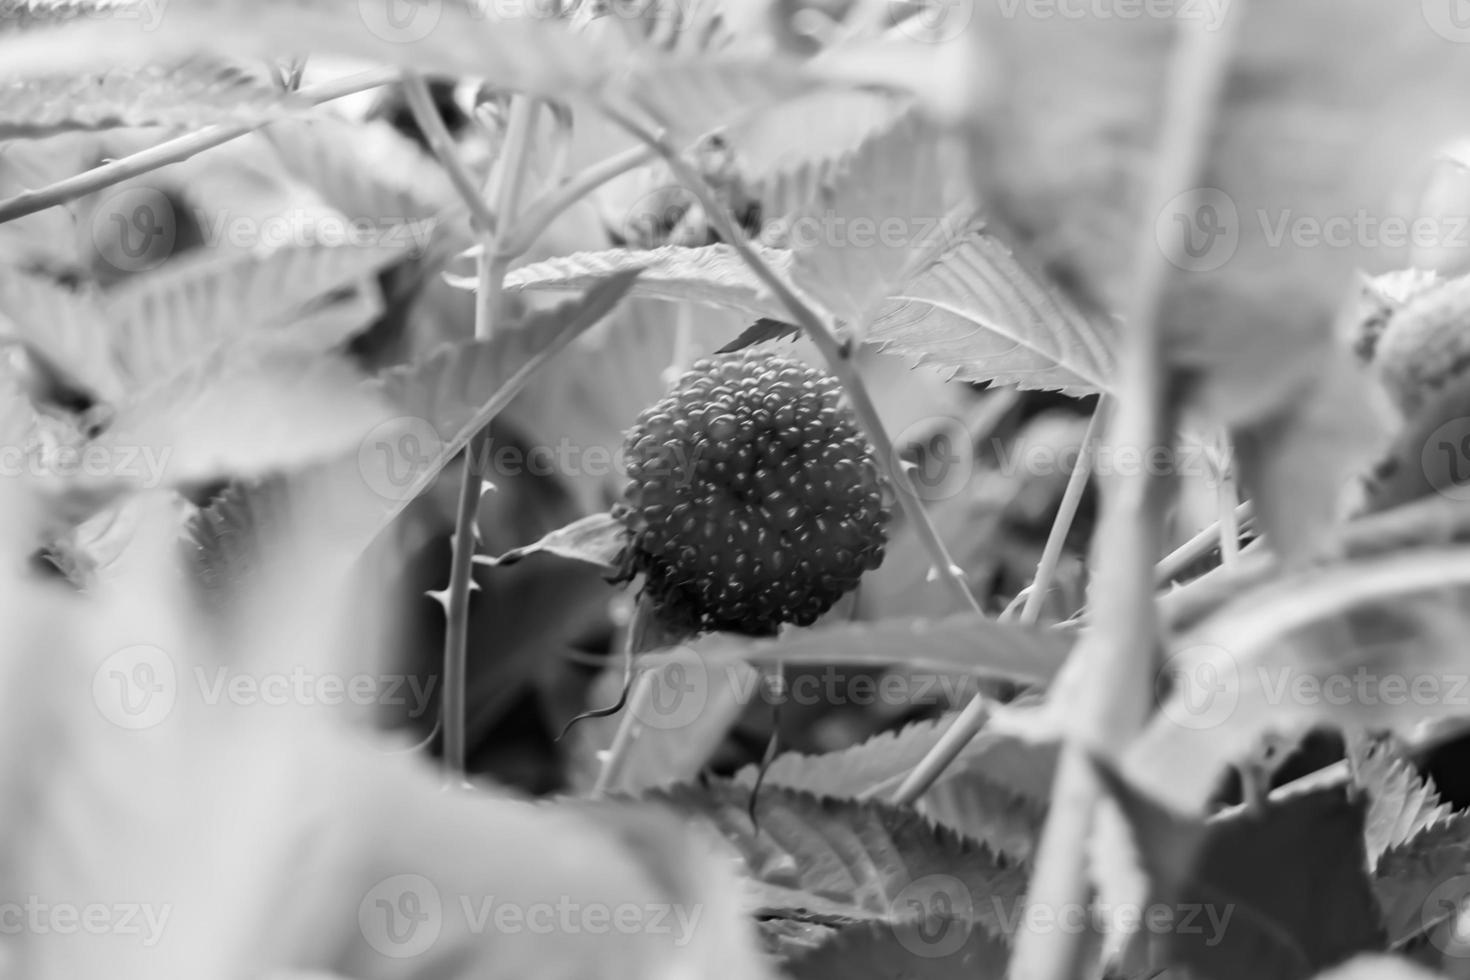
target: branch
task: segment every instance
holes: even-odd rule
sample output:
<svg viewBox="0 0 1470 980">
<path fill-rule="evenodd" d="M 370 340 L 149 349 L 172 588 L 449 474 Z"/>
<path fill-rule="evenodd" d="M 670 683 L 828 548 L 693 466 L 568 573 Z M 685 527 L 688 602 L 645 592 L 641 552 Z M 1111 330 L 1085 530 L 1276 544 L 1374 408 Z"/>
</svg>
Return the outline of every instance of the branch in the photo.
<svg viewBox="0 0 1470 980">
<path fill-rule="evenodd" d="M 0 224 L 85 196 L 126 180 L 181 161 L 245 135 L 277 120 L 272 118 L 248 124 L 215 125 L 165 142 L 37 190 L 27 191 L 0 202 Z M 394 82 L 400 77 L 397 68 L 366 71 L 303 90 L 300 95 L 316 105 Z"/>
<path fill-rule="evenodd" d="M 446 596 L 447 619 L 442 686 L 443 764 L 447 779 L 463 778 L 467 762 L 466 709 L 469 600 L 473 579 L 473 560 L 476 548 L 477 516 L 483 482 L 476 468 L 478 434 L 471 441 L 465 457 L 456 514 L 450 580 Z M 497 221 L 473 184 L 433 104 L 426 83 L 417 74 L 405 73 L 404 82 L 410 108 L 423 133 L 472 213 L 479 216 L 485 238 L 479 257 L 474 336 L 482 340 L 490 337 L 503 314 L 503 282 L 511 259 L 501 255 L 489 237 Z M 508 223 L 519 191 L 534 121 L 536 101 L 518 94 L 513 101 L 511 123 L 496 176 L 497 213 Z"/>
</svg>

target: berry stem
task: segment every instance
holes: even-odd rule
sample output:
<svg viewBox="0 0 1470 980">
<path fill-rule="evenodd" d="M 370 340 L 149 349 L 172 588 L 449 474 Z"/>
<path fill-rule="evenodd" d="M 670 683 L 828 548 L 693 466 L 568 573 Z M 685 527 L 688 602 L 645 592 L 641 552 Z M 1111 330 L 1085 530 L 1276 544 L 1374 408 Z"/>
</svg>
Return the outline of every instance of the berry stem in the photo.
<svg viewBox="0 0 1470 980">
<path fill-rule="evenodd" d="M 25 191 L 0 202 L 0 224 L 68 202 L 162 167 L 188 159 L 204 151 L 241 137 L 276 120 L 263 119 L 248 124 L 214 125 L 166 141 L 41 188 Z M 401 76 L 399 68 L 377 68 L 303 89 L 299 96 L 316 105 L 393 83 Z"/>
<path fill-rule="evenodd" d="M 478 278 L 474 327 L 476 339 L 489 339 L 504 313 L 504 279 L 512 258 L 496 247 L 493 237 L 497 214 L 508 227 L 522 184 L 538 103 L 525 95 L 515 95 L 499 165 L 493 168 L 483 195 L 475 188 L 434 106 L 423 77 L 405 72 L 404 83 L 410 108 L 434 151 L 450 175 L 459 174 L 454 184 L 481 225 L 482 245 L 477 261 Z M 483 482 L 474 465 L 483 432 L 472 439 L 464 460 L 456 516 L 450 578 L 446 601 L 447 623 L 442 684 L 443 765 L 446 781 L 461 781 L 467 765 L 466 701 L 469 606 L 478 523 L 477 518 Z M 494 213 L 489 213 L 484 200 L 492 196 L 497 201 Z"/>
<path fill-rule="evenodd" d="M 662 137 L 606 104 L 601 109 L 611 119 L 657 152 L 667 163 L 682 185 L 695 195 L 723 238 L 780 301 L 821 352 L 832 374 L 840 380 L 867 435 L 898 492 L 899 503 L 929 555 L 935 572 L 949 587 L 958 601 L 974 613 L 984 612 L 966 584 L 963 571 L 955 563 L 927 513 L 907 471 L 902 466 L 867 387 L 851 360 L 851 342 L 840 341 L 828 321 L 751 248 L 749 240 L 702 176 Z"/>
<path fill-rule="evenodd" d="M 634 675 L 628 701 L 620 715 L 617 729 L 591 793 L 591 798 L 600 798 L 617 789 L 623 779 L 641 728 L 641 721 L 651 706 L 656 680 L 653 670 L 643 670 Z M 629 664 L 633 664 L 638 654 L 657 645 L 660 632 L 655 626 L 655 613 L 653 601 L 645 595 L 639 595 L 625 635 L 624 654 Z"/>
</svg>

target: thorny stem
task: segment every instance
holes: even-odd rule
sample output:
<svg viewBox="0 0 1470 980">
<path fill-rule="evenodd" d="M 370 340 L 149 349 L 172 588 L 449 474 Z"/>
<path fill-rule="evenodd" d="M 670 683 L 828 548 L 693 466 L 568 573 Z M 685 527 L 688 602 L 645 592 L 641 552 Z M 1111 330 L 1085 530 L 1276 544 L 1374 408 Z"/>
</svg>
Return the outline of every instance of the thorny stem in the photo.
<svg viewBox="0 0 1470 980">
<path fill-rule="evenodd" d="M 825 319 L 752 249 L 748 239 L 719 201 L 705 180 L 666 140 L 609 106 L 601 107 L 606 115 L 661 155 L 684 187 L 695 195 L 723 238 L 790 312 L 794 320 L 815 343 L 831 370 L 843 385 L 859 419 L 889 473 L 905 515 L 913 525 L 937 573 L 959 601 L 975 613 L 984 612 L 964 581 L 964 573 L 954 562 L 922 504 L 907 470 L 903 467 L 864 381 L 853 365 L 850 342 L 840 341 Z"/>
<path fill-rule="evenodd" d="M 245 135 L 276 120 L 263 119 L 249 124 L 215 125 L 167 141 L 39 189 L 26 191 L 0 202 L 0 224 L 85 196 L 126 180 L 181 161 Z M 359 73 L 302 90 L 299 95 L 316 105 L 395 82 L 401 76 L 398 68 L 382 68 Z"/>
<path fill-rule="evenodd" d="M 1084 435 L 1081 450 L 1071 473 L 1026 599 L 1018 618 L 1024 625 L 1036 625 L 1044 606 L 1044 599 L 1054 581 L 1065 541 L 1073 523 L 1092 470 L 1091 459 L 1109 403 L 1106 396 L 1100 398 Z M 909 806 L 918 801 L 985 725 L 990 715 L 990 700 L 982 694 L 976 694 L 932 748 L 904 780 L 892 797 L 895 804 Z M 1010 608 L 1001 619 L 1010 619 Z"/>
<path fill-rule="evenodd" d="M 1102 791 L 1088 756 L 1088 742 L 1109 754 L 1118 752 L 1147 721 L 1159 639 L 1155 594 L 1155 566 L 1164 542 L 1163 511 L 1173 484 L 1166 476 L 1145 473 L 1129 476 L 1114 474 L 1103 483 L 1103 514 L 1092 548 L 1094 622 L 1074 653 L 1087 676 L 1078 705 L 1083 739 L 1068 738 L 1063 744 L 1049 810 L 1038 849 L 1026 902 L 1051 914 L 1087 906 L 1090 893 L 1087 858 L 1094 812 Z M 1210 32 L 1187 20 L 1175 18 L 1175 43 L 1146 215 L 1164 214 L 1172 198 L 1194 184 L 1202 170 L 1233 47 L 1231 30 L 1244 15 L 1238 4 L 1226 28 Z M 1121 354 L 1117 407 L 1108 427 L 1111 443 L 1145 452 L 1171 444 L 1172 434 L 1161 318 L 1163 293 L 1172 269 L 1149 221 L 1133 247 L 1135 269 Z M 1021 930 L 1008 971 L 1014 980 L 1073 980 L 1088 973 L 1087 958 L 1096 945 L 1096 934 L 1086 930 L 1055 933 Z"/>
<path fill-rule="evenodd" d="M 427 86 L 421 77 L 407 72 L 404 78 L 410 107 L 432 148 L 450 174 L 460 173 L 454 183 L 472 212 L 481 215 L 483 240 L 479 257 L 475 318 L 475 337 L 482 340 L 490 338 L 503 314 L 503 283 L 511 258 L 501 253 L 492 238 L 497 216 L 508 226 L 519 194 L 535 116 L 536 100 L 520 94 L 514 97 L 508 131 L 496 177 L 499 185 L 482 196 L 470 180 L 432 104 Z M 463 778 L 467 762 L 466 709 L 469 606 L 482 479 L 475 467 L 477 434 L 465 456 L 457 506 L 450 579 L 446 600 L 447 623 L 442 684 L 443 766 L 447 780 Z M 487 213 L 484 199 L 493 189 L 497 204 L 494 214 Z"/>
</svg>

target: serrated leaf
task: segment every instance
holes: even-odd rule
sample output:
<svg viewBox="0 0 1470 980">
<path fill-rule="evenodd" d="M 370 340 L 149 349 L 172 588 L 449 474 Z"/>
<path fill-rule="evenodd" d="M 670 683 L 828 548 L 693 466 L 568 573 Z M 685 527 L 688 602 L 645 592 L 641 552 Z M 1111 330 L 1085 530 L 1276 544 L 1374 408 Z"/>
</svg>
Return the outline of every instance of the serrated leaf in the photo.
<svg viewBox="0 0 1470 980">
<path fill-rule="evenodd" d="M 1003 624 L 982 615 L 966 613 L 939 619 L 894 619 L 796 631 L 775 639 L 743 639 L 731 634 L 712 634 L 670 653 L 650 653 L 645 658 L 650 665 L 665 660 L 677 660 L 696 670 L 692 656 L 705 671 L 716 671 L 733 662 L 795 666 L 903 666 L 910 670 L 990 678 L 1005 678 L 1024 683 L 1046 683 L 1058 672 L 1072 647 L 1071 639 L 1055 631 Z"/>
<path fill-rule="evenodd" d="M 498 557 L 485 559 L 484 563 L 493 566 L 511 565 L 531 555 L 543 552 L 596 565 L 609 573 L 617 571 L 618 561 L 629 545 L 630 537 L 627 527 L 611 513 L 589 515 L 550 533 L 531 545 L 511 550 Z"/>
<path fill-rule="evenodd" d="M 116 4 L 104 24 L 91 17 L 0 38 L 0 61 L 15 78 L 133 66 L 206 53 L 248 61 L 276 57 L 285 49 L 369 62 L 395 64 L 439 77 L 480 77 L 489 85 L 561 98 L 590 94 L 664 117 L 691 140 L 730 120 L 731 115 L 818 85 L 797 61 L 699 53 L 663 56 L 649 52 L 629 63 L 626 52 L 526 8 L 517 16 L 463 0 L 406 0 L 398 5 L 332 0 L 304 4 L 282 0 L 266 0 L 246 8 L 219 0 L 200 0 L 168 8 L 166 17 L 152 0 Z"/>
<path fill-rule="evenodd" d="M 360 384 L 360 376 L 343 361 L 311 352 L 271 351 L 244 356 L 224 350 L 121 404 L 110 428 L 92 443 L 144 487 L 212 482 L 223 477 L 251 478 L 298 469 L 357 447 L 363 436 L 386 418 L 386 404 L 378 395 Z"/>
<path fill-rule="evenodd" d="M 104 399 L 113 399 L 123 391 L 122 381 L 111 361 L 109 340 L 110 328 L 100 295 L 92 289 L 72 290 L 39 276 L 0 266 L 0 331 L 11 334 L 40 353 L 54 369 Z"/>
<path fill-rule="evenodd" d="M 806 233 L 796 235 L 794 279 L 806 293 L 816 298 L 830 312 L 863 334 L 865 319 L 876 302 L 892 295 L 917 257 L 937 247 L 946 231 L 944 217 L 946 210 L 937 139 L 912 117 L 871 137 L 846 163 L 830 189 L 819 195 L 813 214 L 796 217 L 798 232 L 807 224 Z"/>
<path fill-rule="evenodd" d="M 833 183 L 843 163 L 867 141 L 898 121 L 909 109 L 907 100 L 875 91 L 826 90 L 795 97 L 727 128 L 723 135 L 735 154 L 736 166 L 746 190 L 761 201 L 763 216 L 787 216 L 814 200 L 822 188 Z"/>
<path fill-rule="evenodd" d="M 412 254 L 416 241 L 412 228 L 404 226 L 399 234 L 373 246 L 286 246 L 263 254 L 209 251 L 186 253 L 156 273 L 134 277 L 106 295 L 103 308 L 114 324 L 113 342 L 120 370 L 137 383 L 160 381 L 219 349 L 235 343 L 262 341 L 268 345 L 323 351 L 342 341 L 343 321 L 324 321 L 325 330 L 294 330 L 291 317 L 328 294 L 353 285 L 387 265 Z M 252 334 L 261 327 L 270 327 L 269 336 Z"/>
<path fill-rule="evenodd" d="M 14 0 L 6 6 L 6 16 L 0 19 L 0 33 L 32 30 L 69 22 L 77 19 L 116 16 L 126 17 L 134 13 L 137 5 L 129 0 Z"/>
<path fill-rule="evenodd" d="M 948 368 L 956 379 L 1087 394 L 1106 390 L 1112 379 L 1116 328 L 1111 322 L 1087 315 L 1019 261 L 1007 247 L 985 230 L 976 228 L 958 238 L 877 307 L 864 339 L 884 351 L 917 358 L 918 362 Z M 634 295 L 728 307 L 755 317 L 783 320 L 791 314 L 764 286 L 729 245 L 697 247 L 667 246 L 647 251 L 619 250 L 580 253 L 526 266 L 508 276 L 507 289 L 573 289 L 616 270 L 644 269 Z M 788 280 L 794 271 L 794 254 L 786 250 L 755 247 L 762 259 Z M 455 283 L 468 288 L 473 281 L 460 277 Z M 944 226 L 944 220 L 935 218 L 934 231 Z"/>
<path fill-rule="evenodd" d="M 1008 787 L 972 770 L 966 773 L 944 774 L 920 799 L 917 805 L 919 812 L 940 825 L 945 826 L 968 838 L 982 842 L 998 853 L 1021 862 L 1029 861 L 1039 840 L 1048 808 L 1042 799 L 1020 795 Z"/>
<path fill-rule="evenodd" d="M 1011 249 L 982 227 L 961 236 L 887 300 L 871 319 L 865 340 L 885 351 L 917 358 L 918 362 L 949 369 L 955 379 L 1062 391 L 1079 396 L 1111 389 L 1118 329 L 1112 321 L 1084 311 L 1025 264 Z"/>
<path fill-rule="evenodd" d="M 329 116 L 275 122 L 261 131 L 261 136 L 275 148 L 286 170 L 315 189 L 331 207 L 352 220 L 419 222 L 435 219 L 429 246 L 436 256 L 446 258 L 473 244 L 468 219 L 458 213 L 462 203 L 442 168 L 414 142 L 384 121 L 356 122 Z"/>
<path fill-rule="evenodd" d="M 60 75 L 0 82 L 0 139 L 44 136 L 65 130 L 147 126 L 193 128 L 209 124 L 251 123 L 310 106 L 309 101 L 231 65 L 190 60 L 181 64 L 112 70 L 100 74 Z"/>
<path fill-rule="evenodd" d="M 896 732 L 882 733 L 850 748 L 822 754 L 785 753 L 777 757 L 764 772 L 764 783 L 799 788 L 824 796 L 855 798 L 876 791 L 880 800 L 932 750 L 958 715 L 952 713 L 933 720 L 915 722 Z M 1021 741 L 1013 737 L 982 729 L 940 777 L 941 781 L 973 775 L 1040 803 L 1047 798 L 1056 756 L 1055 748 Z M 736 774 L 736 781 L 754 786 L 760 767 L 751 764 Z"/>
<path fill-rule="evenodd" d="M 742 332 L 737 338 L 716 351 L 721 354 L 736 352 L 761 343 L 785 339 L 794 339 L 800 335 L 800 327 L 775 319 L 763 317 Z"/>
<path fill-rule="evenodd" d="M 1356 755 L 1353 766 L 1357 783 L 1368 794 L 1369 804 L 1365 820 L 1366 846 L 1370 869 L 1375 868 L 1385 852 L 1408 843 L 1432 825 L 1453 816 L 1453 807 L 1441 801 L 1432 779 L 1419 773 L 1413 765 L 1386 743 L 1374 743 L 1364 752 Z"/>
<path fill-rule="evenodd" d="M 725 781 L 702 786 L 681 786 L 655 792 L 644 799 L 667 803 L 682 813 L 704 820 L 733 846 L 755 885 L 751 898 L 758 918 L 801 918 L 809 911 L 832 923 L 884 923 L 915 943 L 923 943 L 921 929 L 939 906 L 997 940 L 1005 937 L 1025 887 L 1025 873 L 996 860 L 985 848 L 931 824 L 913 812 L 881 804 L 831 800 L 779 786 L 761 790 L 754 807 L 760 830 L 751 828 L 749 790 Z"/>
<path fill-rule="evenodd" d="M 1391 848 L 1379 858 L 1373 885 L 1391 946 L 1396 947 L 1456 916 L 1470 892 L 1470 813 L 1459 813 L 1447 820 L 1436 822 L 1407 842 Z"/>
<path fill-rule="evenodd" d="M 641 273 L 633 292 L 634 296 L 728 307 L 757 317 L 786 315 L 784 307 L 761 284 L 733 248 L 726 244 L 702 247 L 666 246 L 650 250 L 619 249 L 577 253 L 514 269 L 506 278 L 507 291 L 580 289 L 602 277 L 622 271 L 637 270 Z M 758 255 L 779 272 L 788 273 L 793 259 L 790 251 L 758 248 Z M 450 279 L 466 289 L 474 284 L 469 278 Z"/>
</svg>

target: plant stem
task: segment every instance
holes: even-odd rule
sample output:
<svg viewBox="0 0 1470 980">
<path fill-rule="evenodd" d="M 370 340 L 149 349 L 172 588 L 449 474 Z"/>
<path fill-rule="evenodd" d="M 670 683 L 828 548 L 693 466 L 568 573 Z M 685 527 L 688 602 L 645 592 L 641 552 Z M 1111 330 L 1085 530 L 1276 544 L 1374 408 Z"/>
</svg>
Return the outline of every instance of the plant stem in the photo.
<svg viewBox="0 0 1470 980">
<path fill-rule="evenodd" d="M 557 217 L 583 199 L 590 193 L 608 182 L 657 158 L 656 152 L 645 146 L 636 146 L 586 168 L 532 202 L 513 228 L 507 230 L 505 249 L 517 254 L 523 254 Z"/>
<path fill-rule="evenodd" d="M 1240 553 L 1240 530 L 1235 512 L 1239 504 L 1239 495 L 1233 473 L 1233 464 L 1228 435 L 1222 432 L 1219 438 L 1221 453 L 1214 474 L 1217 480 L 1217 494 L 1220 517 L 1218 524 L 1219 532 L 1218 539 L 1221 555 L 1221 565 L 1232 566 Z"/>
<path fill-rule="evenodd" d="M 247 134 L 277 120 L 269 117 L 254 123 L 210 126 L 165 142 L 39 189 L 26 191 L 0 202 L 0 224 L 82 197 L 134 177 L 186 159 Z M 383 68 L 362 72 L 303 90 L 300 95 L 315 105 L 395 82 L 399 78 L 400 70 Z"/>
<path fill-rule="evenodd" d="M 482 214 L 482 247 L 477 261 L 478 275 L 474 328 L 476 339 L 490 339 L 503 314 L 504 278 L 512 259 L 498 249 L 492 237 L 497 221 L 509 225 L 520 189 L 537 103 L 525 95 L 514 96 L 509 130 L 499 166 L 493 173 L 498 186 L 482 194 L 472 183 L 433 105 L 426 83 L 416 74 L 405 73 L 404 80 L 410 108 L 431 147 L 450 174 L 460 174 L 454 183 L 472 213 Z M 482 433 L 471 440 L 462 468 L 452 552 L 450 581 L 447 593 L 447 623 L 442 682 L 443 766 L 447 780 L 462 779 L 467 763 L 466 709 L 469 600 L 473 579 L 473 560 L 476 549 L 477 519 L 483 481 L 475 467 Z M 492 192 L 498 203 L 494 213 L 488 212 L 484 200 Z"/>
<path fill-rule="evenodd" d="M 1100 396 L 1084 435 L 1078 460 L 1070 474 L 1057 515 L 1051 528 L 1024 607 L 1019 616 L 1019 621 L 1026 625 L 1035 625 L 1039 621 L 1045 598 L 1053 583 L 1066 539 L 1073 524 L 1092 471 L 1092 461 L 1101 433 L 1102 422 L 1109 408 L 1107 396 Z"/>
<path fill-rule="evenodd" d="M 1054 581 L 1065 541 L 1073 523 L 1092 470 L 1091 461 L 1108 404 L 1105 396 L 1100 398 L 1084 435 L 1077 461 L 1071 473 L 1026 599 L 1018 618 L 1024 625 L 1035 625 L 1039 620 L 1045 597 Z M 990 701 L 982 694 L 976 694 L 937 742 L 905 779 L 893 795 L 892 802 L 907 807 L 917 802 L 984 726 L 990 715 Z M 1014 603 L 1001 618 L 1009 619 Z"/>
<path fill-rule="evenodd" d="M 1155 567 L 1164 543 L 1163 513 L 1173 484 L 1169 477 L 1146 472 L 1135 475 L 1110 474 L 1103 482 L 1103 514 L 1091 551 L 1093 579 L 1093 624 L 1074 652 L 1086 674 L 1075 709 L 1079 714 L 1081 738 L 1065 740 L 1026 902 L 1056 916 L 1088 906 L 1091 890 L 1087 867 L 1087 850 L 1101 786 L 1087 755 L 1088 746 L 1115 755 L 1148 718 L 1159 642 L 1154 592 Z M 1241 4 L 1232 9 L 1229 25 L 1215 32 L 1178 17 L 1155 165 L 1143 214 L 1164 215 L 1172 198 L 1194 185 L 1203 168 L 1234 42 L 1230 29 L 1244 16 Z M 1110 442 L 1145 454 L 1174 444 L 1161 315 L 1165 286 L 1174 272 L 1149 220 L 1133 246 L 1134 274 L 1121 351 L 1117 406 L 1109 425 Z M 1021 930 L 1007 973 L 1015 980 L 1073 980 L 1088 973 L 1086 960 L 1097 938 L 1090 930 L 1048 932 Z"/>
<path fill-rule="evenodd" d="M 832 372 L 844 386 L 855 411 L 897 491 L 899 503 L 929 555 L 935 571 L 961 604 L 976 613 L 984 612 L 966 584 L 963 571 L 954 562 L 918 496 L 908 471 L 903 467 L 862 378 L 852 362 L 852 343 L 840 341 L 825 319 L 750 247 L 749 240 L 719 201 L 705 180 L 667 141 L 609 106 L 602 107 L 606 115 L 655 150 L 668 164 L 678 179 L 699 201 L 723 238 L 788 310 L 818 348 Z"/>
<path fill-rule="evenodd" d="M 462 200 L 468 206 L 477 231 L 481 236 L 494 235 L 497 229 L 496 217 L 459 154 L 458 148 L 434 105 L 431 92 L 425 79 L 416 72 L 404 71 L 402 82 L 406 100 L 420 130 L 434 155 L 441 163 Z"/>
<path fill-rule="evenodd" d="M 1161 560 L 1156 567 L 1156 584 L 1165 585 L 1184 569 L 1210 552 L 1219 542 L 1222 532 L 1222 522 L 1216 522 L 1201 531 Z M 1237 530 L 1237 540 L 1240 529 L 1255 516 L 1252 502 L 1247 501 L 1235 507 L 1232 514 Z"/>
<path fill-rule="evenodd" d="M 627 769 L 637 737 L 641 730 L 641 720 L 651 707 L 656 679 L 655 672 L 665 667 L 657 667 L 636 673 L 633 680 L 633 688 L 619 718 L 618 726 L 591 794 L 595 798 L 604 796 L 618 787 Z M 652 602 L 641 595 L 636 601 L 624 641 L 624 655 L 630 665 L 655 642 L 654 613 Z"/>
</svg>

